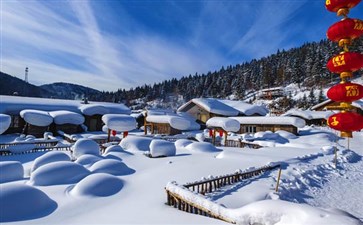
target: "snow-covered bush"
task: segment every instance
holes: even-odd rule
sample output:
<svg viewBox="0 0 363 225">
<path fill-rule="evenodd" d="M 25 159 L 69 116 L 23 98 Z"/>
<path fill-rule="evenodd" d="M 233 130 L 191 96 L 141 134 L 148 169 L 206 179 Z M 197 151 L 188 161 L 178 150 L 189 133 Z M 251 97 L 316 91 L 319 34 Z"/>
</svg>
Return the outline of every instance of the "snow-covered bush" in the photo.
<svg viewBox="0 0 363 225">
<path fill-rule="evenodd" d="M 11 117 L 8 115 L 4 114 L 0 114 L 0 134 L 4 133 L 9 127 L 11 123 Z"/>
<path fill-rule="evenodd" d="M 103 159 L 103 157 L 89 154 L 84 154 L 77 158 L 77 160 L 75 162 L 81 165 L 86 166 L 90 166 L 94 164 L 94 163 Z"/>
<path fill-rule="evenodd" d="M 120 141 L 120 145 L 122 148 L 128 151 L 149 151 L 149 146 L 153 138 L 134 136 L 130 136 L 130 135 Z"/>
<path fill-rule="evenodd" d="M 196 143 L 192 143 L 186 146 L 186 149 L 193 152 L 218 152 L 219 150 L 214 146 L 210 143 L 204 142 L 194 142 Z"/>
<path fill-rule="evenodd" d="M 168 156 L 172 156 L 176 155 L 176 148 L 174 144 L 174 143 L 164 140 L 152 140 L 150 144 L 150 153 L 152 157 Z"/>
<path fill-rule="evenodd" d="M 287 131 L 281 130 L 276 131 L 275 133 L 280 135 L 282 137 L 288 139 L 296 139 L 297 137 L 296 135 Z"/>
<path fill-rule="evenodd" d="M 83 179 L 78 183 L 73 188 L 70 193 L 73 195 L 77 196 L 81 196 L 102 197 L 109 196 L 115 194 L 121 190 L 123 186 L 123 181 L 115 176 L 109 174 L 101 173 L 96 173 L 88 176 Z"/>
<path fill-rule="evenodd" d="M 111 152 L 122 152 L 125 150 L 119 145 L 110 145 L 112 146 L 108 146 L 105 150 L 104 155 L 105 155 Z"/>
<path fill-rule="evenodd" d="M 24 169 L 21 163 L 17 161 L 3 161 L 5 162 L 0 162 L 0 183 L 8 182 L 10 181 L 19 180 L 23 179 L 24 175 Z"/>
<path fill-rule="evenodd" d="M 71 161 L 71 159 L 65 152 L 55 151 L 51 151 L 53 152 L 49 152 L 35 159 L 31 169 L 31 172 L 35 171 L 36 169 L 46 164 L 59 161 Z"/>
<path fill-rule="evenodd" d="M 194 143 L 194 141 L 186 139 L 180 139 L 178 140 L 174 143 L 177 150 L 178 149 L 183 149 L 188 145 L 192 143 Z"/>
<path fill-rule="evenodd" d="M 85 138 L 82 138 L 76 141 L 76 142 L 72 147 L 73 152 L 73 156 L 77 158 L 85 154 L 98 155 L 100 155 L 100 148 L 98 144 L 93 140 Z"/>
<path fill-rule="evenodd" d="M 87 176 L 91 173 L 87 169 L 79 164 L 73 162 L 62 161 L 58 162 L 55 162 L 44 165 L 40 167 L 32 173 L 30 179 L 29 183 L 32 185 L 41 186 L 53 185 L 62 184 L 70 184 L 75 183 Z"/>
<path fill-rule="evenodd" d="M 58 205 L 44 193 L 40 190 L 34 187 L 25 184 L 17 183 L 7 183 L 5 184 L 0 184 L 0 223 L 7 222 L 26 220 L 33 219 L 45 216 L 49 214 L 55 210 Z"/>
<path fill-rule="evenodd" d="M 104 159 L 95 163 L 90 167 L 90 171 L 92 171 L 92 173 L 108 173 L 114 175 L 126 175 L 134 173 L 135 171 L 119 160 L 113 159 Z"/>
</svg>

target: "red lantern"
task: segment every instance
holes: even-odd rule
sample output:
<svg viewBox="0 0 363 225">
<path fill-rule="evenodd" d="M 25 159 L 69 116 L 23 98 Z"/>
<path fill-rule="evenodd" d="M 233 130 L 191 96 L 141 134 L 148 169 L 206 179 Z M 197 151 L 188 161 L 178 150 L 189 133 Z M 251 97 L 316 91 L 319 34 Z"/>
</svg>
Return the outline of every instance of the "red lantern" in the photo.
<svg viewBox="0 0 363 225">
<path fill-rule="evenodd" d="M 360 99 L 363 98 L 363 86 L 359 84 L 358 84 L 347 82 L 348 83 L 344 83 L 338 84 L 330 88 L 327 93 L 328 98 L 336 102 L 352 102 Z"/>
<path fill-rule="evenodd" d="M 326 0 L 325 7 L 326 5 L 326 9 L 332 12 L 338 12 L 338 10 L 343 8 L 347 8 L 349 9 L 354 7 L 362 1 L 360 0 Z"/>
<path fill-rule="evenodd" d="M 116 136 L 117 133 L 116 130 L 112 130 L 112 135 L 115 136 Z"/>
<path fill-rule="evenodd" d="M 338 113 L 333 115 L 328 118 L 327 122 L 329 126 L 330 127 L 336 130 L 342 131 L 342 136 L 344 136 L 343 132 L 345 133 L 349 133 L 352 131 L 358 131 L 362 129 L 363 129 L 363 117 L 359 114 L 351 112 L 341 112 L 343 113 Z"/>
<path fill-rule="evenodd" d="M 354 72 L 358 70 L 363 67 L 363 54 L 351 52 L 345 52 L 333 57 L 328 61 L 327 66 L 327 67 L 331 72 L 336 73 L 350 72 Z"/>
<path fill-rule="evenodd" d="M 128 136 L 128 131 L 125 131 L 124 130 L 123 135 L 124 138 Z"/>
<path fill-rule="evenodd" d="M 219 136 L 222 137 L 224 133 L 224 131 L 223 130 L 219 130 Z"/>
<path fill-rule="evenodd" d="M 213 130 L 210 129 L 209 132 L 209 136 L 212 137 L 213 135 Z"/>
<path fill-rule="evenodd" d="M 327 32 L 327 36 L 331 41 L 338 42 L 343 39 L 351 39 L 349 40 L 355 39 L 363 35 L 363 21 L 358 19 L 353 19 L 347 18 L 334 24 L 330 27 L 329 28 Z"/>
</svg>

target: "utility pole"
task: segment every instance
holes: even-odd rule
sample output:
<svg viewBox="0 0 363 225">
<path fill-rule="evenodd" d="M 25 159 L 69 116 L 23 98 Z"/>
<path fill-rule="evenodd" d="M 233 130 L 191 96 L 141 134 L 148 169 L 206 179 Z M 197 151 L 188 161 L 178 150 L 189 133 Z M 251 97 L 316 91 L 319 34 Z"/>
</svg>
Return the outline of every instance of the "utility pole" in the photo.
<svg viewBox="0 0 363 225">
<path fill-rule="evenodd" d="M 26 83 L 30 83 L 28 81 L 28 67 L 26 67 L 25 70 L 25 76 L 24 80 Z"/>
</svg>

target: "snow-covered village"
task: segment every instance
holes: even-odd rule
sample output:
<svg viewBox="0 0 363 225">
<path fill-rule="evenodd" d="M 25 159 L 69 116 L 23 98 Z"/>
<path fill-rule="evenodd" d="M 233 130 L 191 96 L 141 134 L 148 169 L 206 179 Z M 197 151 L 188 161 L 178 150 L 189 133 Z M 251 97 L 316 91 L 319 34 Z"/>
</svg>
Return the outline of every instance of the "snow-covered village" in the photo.
<svg viewBox="0 0 363 225">
<path fill-rule="evenodd" d="M 363 225 L 363 28 L 361 0 L 291 1 L 274 0 L 248 1 L 65 1 L 23 1 L 5 0 L 0 3 L 1 20 L 0 117 L 0 224 L 24 225 L 53 224 L 228 224 L 251 225 Z"/>
</svg>

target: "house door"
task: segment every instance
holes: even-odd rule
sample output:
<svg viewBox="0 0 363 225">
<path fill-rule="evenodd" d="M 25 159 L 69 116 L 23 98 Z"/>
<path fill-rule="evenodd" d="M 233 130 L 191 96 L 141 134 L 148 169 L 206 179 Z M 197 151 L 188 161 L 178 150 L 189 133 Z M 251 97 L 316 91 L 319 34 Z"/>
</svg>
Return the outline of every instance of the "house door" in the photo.
<svg viewBox="0 0 363 225">
<path fill-rule="evenodd" d="M 97 129 L 97 119 L 95 118 L 91 118 L 89 126 L 89 131 L 96 131 Z"/>
</svg>

